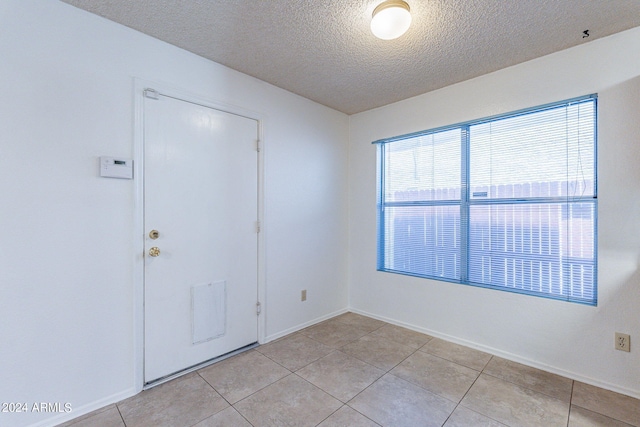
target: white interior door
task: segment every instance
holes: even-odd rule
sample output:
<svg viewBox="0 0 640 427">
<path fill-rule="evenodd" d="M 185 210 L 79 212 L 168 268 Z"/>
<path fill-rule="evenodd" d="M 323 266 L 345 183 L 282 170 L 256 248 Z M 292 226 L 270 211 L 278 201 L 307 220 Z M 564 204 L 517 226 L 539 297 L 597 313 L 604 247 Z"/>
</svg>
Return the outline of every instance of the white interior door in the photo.
<svg viewBox="0 0 640 427">
<path fill-rule="evenodd" d="M 156 99 L 144 98 L 144 216 L 145 238 L 144 303 L 144 383 L 150 383 L 257 341 L 257 333 L 258 239 L 257 235 L 258 203 L 258 157 L 256 147 L 259 126 L 255 120 L 160 94 Z"/>
</svg>

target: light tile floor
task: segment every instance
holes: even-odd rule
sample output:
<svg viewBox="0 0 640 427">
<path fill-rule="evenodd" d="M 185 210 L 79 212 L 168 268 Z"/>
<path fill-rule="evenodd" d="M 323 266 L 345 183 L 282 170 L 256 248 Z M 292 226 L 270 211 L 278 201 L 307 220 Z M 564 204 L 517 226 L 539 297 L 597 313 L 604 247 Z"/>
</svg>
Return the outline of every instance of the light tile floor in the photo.
<svg viewBox="0 0 640 427">
<path fill-rule="evenodd" d="M 575 381 L 357 314 L 347 313 L 143 392 L 135 396 L 64 424 L 73 427 L 194 426 L 200 427 L 317 426 L 324 427 L 341 426 L 446 426 L 541 426 L 545 427 L 640 426 L 640 400 Z"/>
</svg>

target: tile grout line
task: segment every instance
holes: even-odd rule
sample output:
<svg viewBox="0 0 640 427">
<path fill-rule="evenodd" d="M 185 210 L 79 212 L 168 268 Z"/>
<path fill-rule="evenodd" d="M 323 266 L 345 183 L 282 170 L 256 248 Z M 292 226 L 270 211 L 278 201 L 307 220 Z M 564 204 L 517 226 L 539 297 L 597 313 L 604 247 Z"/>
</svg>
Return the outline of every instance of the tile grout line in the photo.
<svg viewBox="0 0 640 427">
<path fill-rule="evenodd" d="M 363 335 L 350 340 L 338 347 L 326 344 L 318 340 L 299 331 L 294 332 L 275 341 L 276 342 L 287 339 L 299 334 L 312 342 L 322 345 L 330 349 L 329 353 L 323 355 L 311 361 L 307 362 L 302 366 L 294 370 L 288 368 L 273 358 L 259 350 L 260 346 L 254 349 L 257 354 L 264 357 L 271 362 L 280 367 L 284 370 L 284 376 L 254 391 L 233 404 L 224 396 L 210 383 L 206 379 L 201 373 L 209 367 L 203 368 L 195 371 L 198 378 L 202 380 L 227 403 L 227 407 L 210 415 L 202 420 L 195 422 L 195 425 L 207 419 L 215 416 L 226 409 L 230 407 L 242 417 L 249 425 L 254 426 L 236 407 L 236 405 L 268 387 L 275 384 L 284 379 L 289 377 L 293 374 L 313 387 L 331 397 L 341 404 L 340 406 L 316 425 L 323 423 L 346 406 L 361 416 L 378 425 L 378 423 L 351 406 L 350 404 L 363 393 L 377 383 L 388 374 L 424 390 L 432 394 L 453 402 L 452 400 L 425 388 L 418 384 L 393 374 L 392 371 L 406 361 L 420 352 L 420 354 L 426 354 L 456 365 L 467 368 L 479 373 L 463 395 L 458 401 L 451 412 L 443 422 L 442 427 L 451 420 L 452 415 L 458 410 L 463 408 L 481 415 L 502 425 L 505 424 L 481 412 L 462 405 L 463 401 L 467 396 L 483 374 L 488 376 L 520 388 L 524 390 L 532 391 L 548 398 L 553 399 L 559 402 L 566 403 L 566 400 L 553 396 L 547 392 L 537 390 L 532 388 L 528 385 L 517 383 L 502 376 L 509 374 L 510 371 L 506 371 L 502 369 L 498 369 L 491 373 L 488 370 L 491 364 L 496 361 L 499 357 L 490 353 L 484 353 L 491 356 L 480 371 L 460 363 L 451 360 L 445 356 L 434 354 L 428 351 L 427 346 L 435 337 L 415 331 L 430 338 L 425 342 L 416 348 L 412 347 L 388 337 L 380 335 L 379 331 L 387 326 L 396 326 L 385 322 L 380 326 L 367 332 Z M 299 375 L 298 372 L 303 369 L 337 352 L 347 356 L 365 364 L 381 372 L 381 375 L 359 392 L 345 402 Z M 364 360 L 361 357 L 366 356 L 366 352 L 362 353 L 360 357 L 346 353 L 343 349 L 348 346 L 362 341 L 366 337 L 374 337 L 392 344 L 402 345 L 413 351 L 389 368 L 382 368 Z M 582 406 L 574 404 L 574 400 L 576 391 L 576 380 L 566 377 L 558 376 L 571 381 L 571 387 L 569 395 L 568 408 L 566 415 L 566 426 L 569 427 L 572 413 L 573 406 L 576 406 L 598 415 L 617 421 L 624 423 L 616 417 L 612 417 Z M 358 329 L 362 332 L 369 328 L 364 326 L 360 326 L 342 321 L 337 319 L 329 319 L 311 327 L 317 326 L 323 323 L 332 321 L 351 328 Z M 123 413 L 120 407 L 120 401 L 114 404 L 120 419 L 124 426 L 127 427 L 127 423 L 123 417 Z M 543 387 L 550 392 L 554 392 L 555 388 Z M 95 417 L 106 409 L 106 407 L 101 411 L 95 411 Z M 531 368 L 541 372 L 547 373 L 548 372 L 540 369 Z M 415 337 L 407 336 L 406 339 L 410 341 Z M 399 333 L 391 336 L 404 337 Z M 520 378 L 511 376 L 511 378 L 519 379 Z M 537 378 L 533 373 L 533 379 Z M 545 382 L 543 377 L 540 381 Z M 455 355 L 455 351 L 451 354 Z"/>
<path fill-rule="evenodd" d="M 291 373 L 294 373 L 295 371 L 287 367 L 275 360 L 271 357 L 268 355 L 258 351 L 256 350 L 257 352 L 268 359 L 272 362 L 285 369 Z M 280 380 L 275 380 L 274 383 L 278 381 Z"/>
<path fill-rule="evenodd" d="M 418 349 L 420 352 L 440 359 L 445 361 L 465 368 L 470 369 L 476 372 L 479 372 L 479 374 L 482 374 L 488 362 L 483 367 L 481 370 L 476 369 L 458 362 L 452 360 L 442 356 L 428 352 L 429 351 L 423 351 L 422 349 Z M 490 361 L 493 357 L 493 355 L 489 355 L 491 356 Z M 488 354 L 490 353 L 485 353 Z"/>
<path fill-rule="evenodd" d="M 569 427 L 569 423 L 571 418 L 571 414 L 573 403 L 573 396 L 575 385 L 575 380 L 572 380 L 570 397 L 569 404 L 569 408 L 567 420 L 567 427 Z"/>
<path fill-rule="evenodd" d="M 362 413 L 348 404 L 348 402 L 343 405 L 353 410 L 357 413 L 369 420 L 375 424 L 379 426 L 383 426 L 377 422 L 366 415 Z M 350 401 L 352 400 L 365 390 L 369 388 L 373 383 L 371 385 L 365 388 L 362 392 L 358 393 L 358 395 L 354 396 Z M 378 381 L 379 379 L 375 381 L 374 382 L 374 383 Z"/>
<path fill-rule="evenodd" d="M 484 372 L 484 371 L 491 361 L 495 356 L 491 354 L 491 357 L 485 365 L 481 371 L 479 371 L 479 374 L 459 401 L 456 406 L 447 419 L 443 425 L 444 426 L 449 419 L 458 408 L 461 407 L 467 409 L 471 411 L 479 414 L 500 424 L 505 425 L 505 424 L 493 418 L 488 415 L 469 408 L 461 404 L 464 399 Z"/>
<path fill-rule="evenodd" d="M 122 421 L 124 426 L 127 427 L 127 425 L 126 421 L 125 421 L 120 409 L 118 405 L 119 404 L 115 404 L 116 410 L 117 410 L 120 417 Z"/>
<path fill-rule="evenodd" d="M 553 396 L 545 392 L 533 389 L 525 385 L 519 384 L 502 377 L 495 374 L 488 373 L 483 371 L 480 373 L 491 377 L 505 382 L 516 386 L 545 396 L 552 399 L 565 403 L 566 401 L 562 400 L 555 396 Z M 569 400 L 569 406 L 571 403 Z M 573 384 L 572 388 L 573 390 Z M 542 371 L 545 372 L 547 371 Z M 567 377 L 562 377 L 565 378 Z"/>
<path fill-rule="evenodd" d="M 346 403 L 342 403 L 341 401 L 342 405 L 337 409 L 322 420 L 318 423 L 317 422 L 316 427 L 321 424 L 336 413 L 345 406 L 346 406 Z"/>
<path fill-rule="evenodd" d="M 345 402 L 343 406 L 347 406 L 366 418 L 379 425 L 379 424 L 348 404 L 376 383 L 387 374 L 395 377 L 396 378 L 403 379 L 391 373 L 391 371 L 417 352 L 434 338 L 430 337 L 426 342 L 417 348 L 413 349 L 412 352 L 390 368 L 388 369 L 378 367 L 357 357 L 344 352 L 341 353 L 354 358 L 375 368 L 379 369 L 384 372 L 381 376 L 351 398 L 349 401 Z M 390 324 L 385 322 L 385 324 L 371 331 L 365 335 L 349 343 L 342 346 L 338 351 L 347 345 L 359 341 L 366 336 L 373 335 L 384 340 L 411 348 L 411 347 L 392 339 L 375 334 L 373 333 Z"/>
<path fill-rule="evenodd" d="M 399 363 L 392 369 L 387 373 L 397 378 L 407 382 L 424 390 L 436 396 L 440 397 L 449 401 L 456 404 L 456 409 L 457 406 L 475 383 L 482 373 L 482 371 L 478 371 L 476 370 L 444 358 L 421 350 L 422 346 L 414 351 L 411 355 L 407 356 L 403 361 Z M 391 372 L 396 367 L 405 361 L 410 357 L 416 354 L 418 352 L 420 352 L 427 355 L 435 357 L 444 361 L 450 363 L 478 372 L 478 375 L 473 381 L 469 388 L 462 397 L 458 403 L 448 397 L 442 395 L 424 387 L 420 384 L 416 382 L 401 377 Z"/>
<path fill-rule="evenodd" d="M 370 335 L 375 335 L 374 332 L 390 324 L 384 322 L 384 324 L 349 342 L 339 347 L 330 346 L 307 335 L 301 332 L 298 332 L 313 341 L 332 348 L 331 352 L 314 360 L 292 372 L 294 374 L 308 383 L 340 402 L 342 405 L 318 424 L 318 425 L 325 421 L 334 414 L 346 406 L 377 425 L 379 424 L 349 405 L 348 403 L 369 388 L 387 374 L 393 369 L 409 357 L 419 351 L 422 346 L 417 348 L 409 355 L 404 358 L 389 369 L 380 368 L 356 356 L 345 353 L 342 349 L 348 345 L 358 342 L 363 338 Z M 383 374 L 362 390 L 346 402 L 344 402 L 327 391 L 310 382 L 306 379 L 300 376 L 297 372 L 308 366 L 338 351 L 347 356 L 352 357 L 357 360 L 383 372 Z M 359 326 L 354 325 L 335 319 L 336 321 L 348 326 L 363 328 Z M 398 342 L 384 337 L 377 337 L 396 343 Z M 423 346 L 430 341 L 431 337 Z"/>
<path fill-rule="evenodd" d="M 253 423 L 252 423 L 246 418 L 244 414 L 243 414 L 237 409 L 232 405 L 231 404 L 231 408 L 243 418 L 250 426 L 255 427 Z"/>
<path fill-rule="evenodd" d="M 531 388 L 526 385 L 516 383 L 496 374 L 492 374 L 485 371 L 487 367 L 493 358 L 498 357 L 490 353 L 485 353 L 491 356 L 488 362 L 484 366 L 465 394 L 456 405 L 454 411 L 460 406 L 462 401 L 482 374 L 501 380 L 521 388 L 535 392 L 556 400 L 562 402 L 567 402 L 563 400 L 542 391 L 535 390 Z M 387 374 L 395 375 L 391 373 L 392 370 L 402 363 L 408 358 L 415 354 L 418 351 L 434 356 L 446 361 L 457 364 L 464 367 L 475 370 L 475 369 L 448 359 L 445 357 L 434 354 L 422 349 L 434 338 L 430 337 L 432 338 L 420 347 L 414 350 L 412 353 L 396 364 L 392 368 L 385 370 L 384 368 L 385 373 L 383 376 Z M 367 334 L 352 342 L 356 342 L 366 336 L 376 335 L 378 334 L 373 333 L 386 326 L 386 324 L 376 329 L 373 330 Z M 576 381 L 566 378 L 572 381 L 572 388 L 571 397 L 569 403 L 569 407 L 568 416 L 570 416 L 571 409 L 573 397 L 573 386 Z M 356 397 L 367 389 L 372 385 L 380 379 L 378 379 L 355 396 Z M 363 362 L 371 364 L 363 360 L 356 356 L 353 356 L 349 355 Z M 392 342 L 398 342 L 394 340 L 384 337 L 378 337 L 386 339 Z M 346 344 L 336 350 L 341 351 L 342 348 L 350 344 Z M 371 365 L 378 368 L 376 365 Z M 314 338 L 308 337 L 312 340 Z M 467 407 L 461 406 L 465 409 Z M 487 415 L 481 414 L 485 417 Z M 454 413 L 452 412 L 449 417 Z M 487 418 L 494 419 L 489 417 Z M 341 322 L 345 324 L 345 322 Z M 493 420 L 497 422 L 497 420 Z"/>
<path fill-rule="evenodd" d="M 233 406 L 231 402 L 217 390 L 216 390 L 214 386 L 207 381 L 200 373 L 200 371 L 196 371 L 196 372 L 200 378 L 220 396 L 225 402 L 231 406 Z"/>
<path fill-rule="evenodd" d="M 627 422 L 613 416 L 607 415 L 601 412 L 597 411 L 593 408 L 589 408 L 573 403 L 573 395 L 575 387 L 577 380 L 571 380 L 573 381 L 571 397 L 570 408 L 570 414 L 571 412 L 571 407 L 574 406 L 595 414 L 605 417 L 623 424 L 628 425 L 632 427 L 636 426 L 640 426 L 640 424 L 631 424 Z M 601 390 L 609 391 L 613 393 L 617 393 L 610 390 L 603 389 Z M 626 396 L 627 395 L 621 395 Z"/>
<path fill-rule="evenodd" d="M 346 406 L 378 425 L 380 425 L 372 420 L 370 418 L 348 405 L 348 402 L 352 400 L 361 393 L 372 385 L 389 372 L 393 368 L 386 370 L 380 368 L 355 356 L 345 353 L 341 349 L 348 345 L 359 341 L 364 337 L 369 335 L 381 328 L 387 325 L 386 321 L 384 324 L 349 342 L 339 347 L 330 346 L 307 335 L 301 332 L 296 333 L 300 333 L 309 339 L 315 342 L 331 348 L 330 352 L 306 364 L 291 372 L 312 386 L 325 393 L 340 402 L 341 406 L 319 423 L 320 424 L 344 407 Z M 357 360 L 383 372 L 383 374 L 362 390 L 359 392 L 346 402 L 345 402 L 323 389 L 312 383 L 298 374 L 299 371 L 312 364 L 317 362 L 322 359 L 337 352 L 339 352 L 349 357 L 352 357 Z M 361 327 L 336 320 L 337 321 L 345 325 L 350 326 Z M 281 366 L 278 362 L 272 359 L 267 354 L 263 355 Z M 412 354 L 415 353 L 416 349 Z"/>
<path fill-rule="evenodd" d="M 399 362 L 391 368 L 384 372 L 384 374 L 355 395 L 348 401 L 344 404 L 366 418 L 378 425 L 378 423 L 348 404 L 351 402 L 368 389 L 378 382 L 382 378 L 386 375 L 390 375 L 401 380 L 406 381 L 403 379 L 391 373 L 391 371 L 410 357 L 420 350 L 421 346 L 414 350 L 414 351 Z M 415 385 L 426 391 L 435 395 L 435 394 L 417 385 Z M 398 342 L 387 338 L 383 338 L 392 342 L 396 343 Z M 407 383 L 414 384 L 408 381 L 407 381 Z M 422 346 L 427 344 L 430 340 L 429 341 Z"/>
<path fill-rule="evenodd" d="M 266 355 L 258 351 L 256 346 L 256 352 L 263 356 L 284 369 L 289 372 L 288 374 L 283 377 L 276 380 L 253 392 L 234 403 L 232 403 L 221 393 L 200 374 L 201 369 L 195 372 L 219 395 L 229 404 L 229 407 L 233 408 L 241 417 L 247 421 L 247 423 L 253 427 L 255 427 L 244 415 L 242 412 L 237 409 L 235 405 L 241 402 L 259 392 L 264 389 L 293 374 L 293 372 L 279 363 L 273 360 Z M 216 414 L 210 415 L 213 416 L 223 411 L 218 411 Z"/>
<path fill-rule="evenodd" d="M 330 354 L 339 351 L 344 354 L 382 371 L 383 371 L 383 374 L 370 384 L 351 398 L 347 402 L 343 402 L 339 399 L 322 389 L 321 389 L 300 376 L 301 378 L 334 398 L 342 403 L 342 406 L 335 411 L 321 422 L 323 422 L 342 408 L 346 406 L 377 425 L 381 425 L 348 404 L 358 396 L 368 389 L 376 383 L 393 369 L 409 357 L 417 352 L 421 347 L 417 348 L 413 352 L 389 369 L 387 370 L 378 367 L 355 356 L 346 353 L 340 350 L 347 345 L 360 341 L 364 337 L 372 334 L 376 331 L 390 324 L 384 322 L 384 324 L 362 336 L 338 348 L 333 348 L 333 350 Z M 304 366 L 305 367 L 327 356 L 326 355 Z M 398 344 L 402 344 L 387 338 L 379 337 Z M 313 338 L 309 337 L 308 338 L 313 340 Z M 304 368 L 302 366 L 299 370 Z M 294 374 L 298 375 L 295 371 Z M 318 342 L 320 341 L 314 340 L 314 341 Z M 325 345 L 324 343 L 320 343 Z"/>
<path fill-rule="evenodd" d="M 339 398 L 335 396 L 328 391 L 325 390 L 317 385 L 314 384 L 310 381 L 300 375 L 296 372 L 293 372 L 293 375 L 295 375 L 317 389 L 328 395 L 342 404 L 343 407 L 348 402 L 344 402 Z M 351 400 L 350 398 L 349 401 Z"/>
</svg>

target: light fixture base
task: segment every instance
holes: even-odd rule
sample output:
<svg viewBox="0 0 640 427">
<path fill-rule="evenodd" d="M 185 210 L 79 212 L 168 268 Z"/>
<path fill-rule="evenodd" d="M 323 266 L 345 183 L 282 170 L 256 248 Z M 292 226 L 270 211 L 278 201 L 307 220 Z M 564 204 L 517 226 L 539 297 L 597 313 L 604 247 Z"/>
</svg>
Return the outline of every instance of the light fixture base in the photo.
<svg viewBox="0 0 640 427">
<path fill-rule="evenodd" d="M 410 6 L 405 1 L 401 0 L 387 0 L 380 4 L 373 10 L 372 17 L 375 17 L 377 13 L 378 13 L 385 9 L 393 7 L 396 7 L 404 9 L 408 12 L 410 12 Z"/>
</svg>

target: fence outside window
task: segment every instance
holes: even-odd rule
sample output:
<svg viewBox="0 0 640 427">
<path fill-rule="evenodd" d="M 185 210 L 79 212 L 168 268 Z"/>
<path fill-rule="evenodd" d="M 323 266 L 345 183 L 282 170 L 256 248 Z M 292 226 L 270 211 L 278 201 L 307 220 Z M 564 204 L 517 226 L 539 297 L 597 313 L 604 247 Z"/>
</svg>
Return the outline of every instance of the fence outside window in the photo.
<svg viewBox="0 0 640 427">
<path fill-rule="evenodd" d="M 379 180 L 378 193 L 378 270 L 506 290 L 594 305 L 597 301 L 596 99 L 594 95 L 478 121 L 378 141 Z"/>
</svg>

